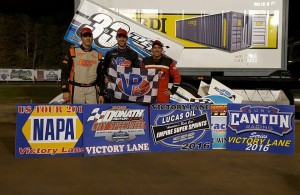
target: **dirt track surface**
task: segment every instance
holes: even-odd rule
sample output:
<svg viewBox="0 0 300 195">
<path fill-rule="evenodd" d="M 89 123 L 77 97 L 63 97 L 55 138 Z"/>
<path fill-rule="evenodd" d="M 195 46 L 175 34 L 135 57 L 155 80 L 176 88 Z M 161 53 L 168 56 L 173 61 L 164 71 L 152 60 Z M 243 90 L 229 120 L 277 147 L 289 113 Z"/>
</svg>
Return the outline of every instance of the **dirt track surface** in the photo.
<svg viewBox="0 0 300 195">
<path fill-rule="evenodd" d="M 73 194 L 98 194 L 182 194 L 186 195 L 191 194 L 273 194 L 300 194 L 300 135 L 297 131 L 300 127 L 300 121 L 296 121 L 296 143 L 294 155 L 272 154 L 221 150 L 186 152 L 170 152 L 146 153 L 90 157 L 55 157 L 18 159 L 14 158 L 16 121 L 15 114 L 15 105 L 0 105 L 0 195 L 21 194 Z"/>
<path fill-rule="evenodd" d="M 16 104 L 6 104 L 4 105 L 0 104 L 0 123 L 10 122 L 11 123 L 15 123 L 16 119 Z"/>
</svg>

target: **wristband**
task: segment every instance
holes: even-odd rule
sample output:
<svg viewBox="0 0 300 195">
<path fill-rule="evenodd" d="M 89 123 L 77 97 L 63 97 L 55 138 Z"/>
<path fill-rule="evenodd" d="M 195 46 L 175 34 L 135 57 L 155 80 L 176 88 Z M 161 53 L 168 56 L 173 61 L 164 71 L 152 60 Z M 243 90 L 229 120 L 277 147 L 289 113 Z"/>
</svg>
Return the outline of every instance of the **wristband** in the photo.
<svg viewBox="0 0 300 195">
<path fill-rule="evenodd" d="M 69 90 L 67 86 L 66 85 L 62 85 L 61 88 L 62 92 L 69 92 Z"/>
<path fill-rule="evenodd" d="M 173 85 L 170 91 L 173 95 L 177 90 L 178 88 L 178 86 Z"/>
</svg>

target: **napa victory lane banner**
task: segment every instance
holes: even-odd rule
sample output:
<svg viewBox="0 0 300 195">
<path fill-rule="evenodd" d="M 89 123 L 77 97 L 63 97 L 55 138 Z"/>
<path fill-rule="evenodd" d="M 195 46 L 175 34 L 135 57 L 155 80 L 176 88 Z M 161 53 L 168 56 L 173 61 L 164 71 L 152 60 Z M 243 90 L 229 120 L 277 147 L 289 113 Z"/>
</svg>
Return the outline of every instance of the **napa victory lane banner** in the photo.
<svg viewBox="0 0 300 195">
<path fill-rule="evenodd" d="M 295 107 L 292 105 L 268 105 L 228 104 L 227 131 L 227 141 L 226 150 L 235 150 L 275 153 L 288 154 L 294 154 L 295 138 L 295 126 L 294 122 L 295 118 Z"/>
<path fill-rule="evenodd" d="M 98 51 L 102 52 L 103 55 L 117 45 L 116 34 L 118 29 L 121 28 L 125 29 L 128 33 L 128 40 L 127 45 L 138 53 L 140 59 L 151 55 L 152 42 L 158 38 L 164 45 L 164 54 L 177 62 L 183 50 L 183 45 L 177 41 L 173 40 L 166 36 L 128 18 L 114 11 L 96 3 L 88 0 L 82 0 L 66 33 L 65 40 L 66 40 L 76 45 L 81 45 L 80 33 L 82 28 L 85 27 L 92 29 L 94 41 L 92 46 Z"/>
<path fill-rule="evenodd" d="M 82 139 L 83 128 L 82 121 L 82 105 L 48 105 L 26 104 L 17 104 L 16 110 L 17 115 L 16 128 L 16 138 L 15 157 L 28 157 L 51 156 L 83 156 Z"/>
<path fill-rule="evenodd" d="M 150 151 L 148 116 L 148 106 L 130 103 L 126 104 L 111 104 L 89 105 L 84 105 L 83 108 L 84 112 L 83 116 L 84 126 L 84 136 L 83 140 L 84 146 L 84 156 L 113 155 L 118 154 L 133 153 L 146 152 Z"/>
<path fill-rule="evenodd" d="M 212 136 L 210 128 L 210 104 L 190 103 L 183 103 L 179 104 L 154 104 L 150 105 L 150 109 L 151 117 L 150 115 L 151 147 L 151 151 L 177 151 L 200 150 L 208 150 L 212 149 Z"/>
</svg>

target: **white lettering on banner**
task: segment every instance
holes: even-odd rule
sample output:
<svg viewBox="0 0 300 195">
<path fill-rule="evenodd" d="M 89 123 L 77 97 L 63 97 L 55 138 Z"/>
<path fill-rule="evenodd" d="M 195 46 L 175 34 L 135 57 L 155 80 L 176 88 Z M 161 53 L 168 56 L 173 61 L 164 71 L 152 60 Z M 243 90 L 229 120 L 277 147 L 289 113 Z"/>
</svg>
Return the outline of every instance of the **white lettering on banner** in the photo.
<svg viewBox="0 0 300 195">
<path fill-rule="evenodd" d="M 123 152 L 124 150 L 124 145 L 114 145 L 110 146 L 97 146 L 85 147 L 86 152 L 89 154 L 99 154 L 114 153 Z"/>
<path fill-rule="evenodd" d="M 182 113 L 178 114 L 164 117 L 163 119 L 162 117 L 162 124 L 168 123 L 180 120 L 182 120 L 184 117 L 185 115 L 185 118 L 188 118 L 196 116 L 195 111 L 193 110 L 190 111 L 185 113 L 186 114 Z"/>
<path fill-rule="evenodd" d="M 284 128 L 289 128 L 290 115 L 286 115 L 280 114 L 282 115 L 263 114 L 255 114 L 237 113 L 233 113 L 231 114 L 231 118 L 230 125 L 233 126 L 238 125 L 242 123 L 248 124 L 251 123 L 260 124 L 279 125 L 279 127 Z"/>
<path fill-rule="evenodd" d="M 147 151 L 149 150 L 149 146 L 148 143 L 143 143 L 139 144 L 127 144 L 127 151 L 134 151 L 132 152 L 137 151 Z"/>
<path fill-rule="evenodd" d="M 85 147 L 87 154 L 103 154 L 116 153 L 120 153 L 125 151 L 129 152 L 142 151 L 149 151 L 149 144 L 147 143 L 142 143 L 138 144 L 127 144 L 125 148 L 125 145 L 120 145 L 102 146 L 95 146 Z"/>
<path fill-rule="evenodd" d="M 184 116 L 183 113 L 178 114 L 174 115 L 164 117 L 163 119 L 162 117 L 162 124 L 168 123 L 183 119 Z"/>
<path fill-rule="evenodd" d="M 215 124 L 211 124 L 211 130 L 215 130 L 226 129 L 226 124 L 222 123 L 213 123 Z"/>
<path fill-rule="evenodd" d="M 138 118 L 142 118 L 144 113 L 144 110 L 140 109 L 142 110 L 135 110 L 131 109 L 133 110 L 107 110 L 102 121 L 104 122 L 105 121 L 110 121 L 115 118 L 134 118 L 134 117 Z"/>
<path fill-rule="evenodd" d="M 207 121 L 200 121 L 202 122 L 193 123 L 195 124 L 190 124 L 188 128 L 190 129 L 194 129 L 203 127 L 207 125 Z"/>
</svg>

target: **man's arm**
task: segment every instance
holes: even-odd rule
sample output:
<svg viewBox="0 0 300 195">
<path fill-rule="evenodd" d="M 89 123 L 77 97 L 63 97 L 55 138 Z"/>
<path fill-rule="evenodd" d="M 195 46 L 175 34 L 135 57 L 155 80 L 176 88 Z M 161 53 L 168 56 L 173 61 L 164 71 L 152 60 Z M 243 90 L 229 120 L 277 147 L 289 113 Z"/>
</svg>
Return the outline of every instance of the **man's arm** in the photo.
<svg viewBox="0 0 300 195">
<path fill-rule="evenodd" d="M 73 61 L 71 53 L 72 51 L 70 50 L 74 49 L 74 53 L 75 51 L 75 49 L 74 48 L 70 48 L 70 49 L 67 54 L 64 58 L 62 63 L 61 78 L 61 88 L 62 92 L 69 92 L 69 87 L 68 80 L 69 82 L 70 72 L 72 67 Z"/>
<path fill-rule="evenodd" d="M 107 70 L 109 66 L 111 58 L 110 56 L 110 52 L 107 52 L 105 56 L 103 62 L 101 59 L 101 64 L 99 64 L 97 71 L 97 76 L 98 74 L 97 81 L 98 85 L 100 89 L 99 94 L 103 96 L 105 88 L 105 83 L 106 85 L 105 79 L 107 75 Z"/>
<path fill-rule="evenodd" d="M 138 54 L 134 51 L 132 49 L 132 60 L 133 58 L 132 65 L 131 66 L 136 68 L 140 68 L 141 66 L 140 67 L 140 62 L 138 58 Z"/>
<path fill-rule="evenodd" d="M 144 60 L 142 60 L 140 64 L 140 68 L 145 68 Z"/>
<path fill-rule="evenodd" d="M 181 82 L 181 76 L 176 65 L 175 61 L 172 61 L 172 62 L 169 68 L 169 72 L 173 79 L 173 85 L 170 91 L 173 95 L 176 92 Z"/>
<path fill-rule="evenodd" d="M 105 84 L 103 84 L 103 78 L 102 80 L 103 76 L 102 74 L 103 70 L 103 66 L 102 68 L 103 63 L 101 62 L 100 62 L 97 69 L 97 86 L 99 87 L 97 93 L 98 91 L 98 102 L 99 104 L 103 104 L 104 102 L 104 96 Z"/>
</svg>

